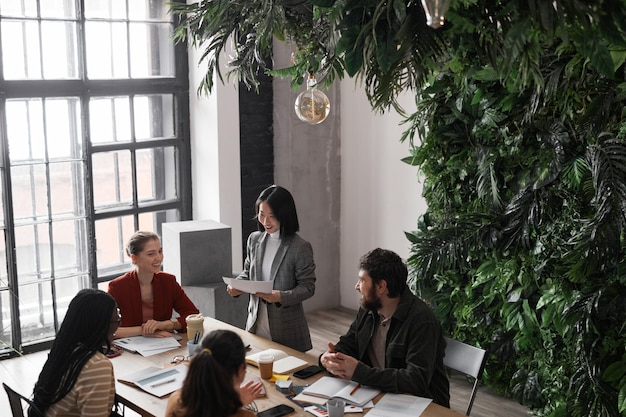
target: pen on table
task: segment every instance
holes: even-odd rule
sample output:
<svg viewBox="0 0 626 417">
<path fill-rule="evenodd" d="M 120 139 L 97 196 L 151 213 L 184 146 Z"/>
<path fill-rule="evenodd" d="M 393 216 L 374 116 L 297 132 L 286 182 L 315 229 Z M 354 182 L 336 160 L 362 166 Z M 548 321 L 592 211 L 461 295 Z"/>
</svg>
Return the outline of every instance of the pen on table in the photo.
<svg viewBox="0 0 626 417">
<path fill-rule="evenodd" d="M 351 396 L 354 395 L 354 394 L 357 390 L 361 388 L 361 384 L 357 384 L 351 391 L 349 395 Z"/>
<path fill-rule="evenodd" d="M 195 335 L 194 336 L 193 342 L 194 344 L 198 344 L 199 343 L 200 335 L 200 331 L 196 331 Z"/>
<path fill-rule="evenodd" d="M 176 381 L 176 378 L 174 378 L 167 380 L 158 382 L 151 385 L 149 386 L 152 388 L 153 388 L 170 383 L 171 383 Z"/>
</svg>

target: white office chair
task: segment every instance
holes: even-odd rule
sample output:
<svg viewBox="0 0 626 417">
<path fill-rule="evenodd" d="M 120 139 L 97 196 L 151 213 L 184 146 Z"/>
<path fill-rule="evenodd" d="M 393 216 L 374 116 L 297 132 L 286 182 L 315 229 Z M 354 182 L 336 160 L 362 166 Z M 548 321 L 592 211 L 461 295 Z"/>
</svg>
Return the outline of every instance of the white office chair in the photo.
<svg viewBox="0 0 626 417">
<path fill-rule="evenodd" d="M 474 383 L 465 415 L 469 416 L 474 401 L 478 386 L 479 380 L 482 375 L 486 358 L 486 350 L 478 348 L 450 338 L 446 337 L 447 346 L 445 351 L 444 366 L 453 370 L 474 378 Z"/>
</svg>

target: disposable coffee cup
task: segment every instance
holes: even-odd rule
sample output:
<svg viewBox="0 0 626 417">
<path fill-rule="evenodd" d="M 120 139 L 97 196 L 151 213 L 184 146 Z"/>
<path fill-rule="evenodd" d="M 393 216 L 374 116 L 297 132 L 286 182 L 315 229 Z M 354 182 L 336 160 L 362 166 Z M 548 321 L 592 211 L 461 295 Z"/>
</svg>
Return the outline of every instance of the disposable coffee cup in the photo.
<svg viewBox="0 0 626 417">
<path fill-rule="evenodd" d="M 260 374 L 261 378 L 267 380 L 272 378 L 273 374 L 273 369 L 274 355 L 265 354 L 258 357 L 257 361 L 259 366 Z"/>
<path fill-rule="evenodd" d="M 200 343 L 193 343 L 193 341 L 188 341 L 187 345 L 188 349 L 188 356 L 190 357 L 194 355 L 198 349 L 200 345 Z"/>
<path fill-rule="evenodd" d="M 333 398 L 327 401 L 326 406 L 328 413 L 328 417 L 343 417 L 345 409 L 345 401 L 337 398 Z"/>
<path fill-rule="evenodd" d="M 199 340 L 202 340 L 203 335 L 204 331 L 204 319 L 202 314 L 191 314 L 186 317 L 187 329 L 187 337 L 188 341 L 193 341 L 197 331 L 200 335 Z"/>
</svg>

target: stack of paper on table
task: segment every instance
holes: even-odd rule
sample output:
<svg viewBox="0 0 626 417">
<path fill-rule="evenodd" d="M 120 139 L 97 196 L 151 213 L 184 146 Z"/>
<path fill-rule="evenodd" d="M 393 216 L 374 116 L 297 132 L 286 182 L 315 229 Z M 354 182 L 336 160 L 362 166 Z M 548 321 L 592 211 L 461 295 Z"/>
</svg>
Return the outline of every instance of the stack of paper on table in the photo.
<svg viewBox="0 0 626 417">
<path fill-rule="evenodd" d="M 261 355 L 268 354 L 274 356 L 273 373 L 280 374 L 287 374 L 301 369 L 309 365 L 308 362 L 293 356 L 289 355 L 283 351 L 276 349 L 268 349 L 246 356 L 246 361 L 251 364 L 258 367 L 258 359 Z"/>
<path fill-rule="evenodd" d="M 141 355 L 145 357 L 165 352 L 180 347 L 181 345 L 176 339 L 175 337 L 155 337 L 133 336 L 130 337 L 113 340 L 113 344 L 126 350 L 132 352 L 140 353 Z"/>
<path fill-rule="evenodd" d="M 306 388 L 301 393 L 293 399 L 299 401 L 310 402 L 316 404 L 321 404 L 325 403 L 327 399 L 334 398 L 340 398 L 346 401 L 346 403 L 362 407 L 375 398 L 380 392 L 380 390 L 365 386 L 361 386 L 351 395 L 350 393 L 359 385 L 355 382 L 334 377 L 324 376 Z M 319 398 L 319 402 L 314 400 Z"/>
<path fill-rule="evenodd" d="M 367 415 L 369 417 L 412 417 L 421 415 L 432 401 L 431 399 L 411 395 L 386 393 L 375 406 Z"/>
<path fill-rule="evenodd" d="M 186 364 L 180 364 L 174 367 L 165 368 L 151 367 L 123 377 L 119 377 L 118 381 L 126 384 L 135 386 L 149 393 L 158 397 L 162 397 L 167 395 L 182 387 L 188 368 Z"/>
</svg>

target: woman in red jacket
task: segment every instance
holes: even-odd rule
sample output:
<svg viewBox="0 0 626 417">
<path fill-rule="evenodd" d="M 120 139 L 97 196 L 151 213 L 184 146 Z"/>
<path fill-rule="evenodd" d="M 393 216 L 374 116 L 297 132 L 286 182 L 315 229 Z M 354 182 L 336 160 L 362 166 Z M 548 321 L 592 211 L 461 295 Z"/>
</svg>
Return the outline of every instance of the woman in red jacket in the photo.
<svg viewBox="0 0 626 417">
<path fill-rule="evenodd" d="M 163 253 L 160 239 L 158 235 L 152 232 L 138 231 L 131 236 L 126 248 L 126 253 L 131 259 L 135 269 L 109 282 L 108 292 L 116 299 L 122 318 L 121 324 L 116 333 L 117 338 L 140 335 L 151 336 L 170 336 L 172 331 L 185 331 L 186 327 L 185 319 L 188 315 L 200 313 L 198 309 L 188 297 L 176 280 L 175 276 L 161 271 L 161 266 L 163 259 Z M 174 310 L 180 317 L 172 318 Z"/>
</svg>

